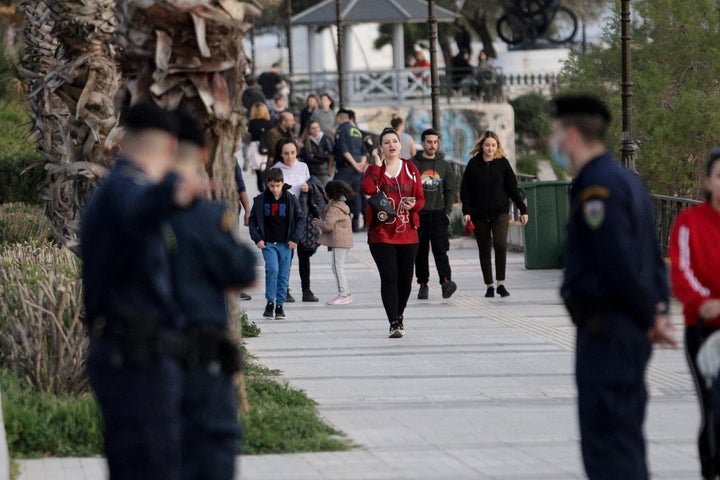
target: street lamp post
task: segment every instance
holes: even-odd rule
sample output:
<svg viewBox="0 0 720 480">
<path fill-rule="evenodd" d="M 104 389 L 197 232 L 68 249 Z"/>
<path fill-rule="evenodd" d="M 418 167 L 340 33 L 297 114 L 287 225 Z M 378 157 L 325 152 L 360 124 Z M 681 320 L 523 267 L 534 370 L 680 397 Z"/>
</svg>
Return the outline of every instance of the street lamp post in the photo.
<svg viewBox="0 0 720 480">
<path fill-rule="evenodd" d="M 344 69 L 344 29 L 342 17 L 341 0 L 336 0 L 336 18 L 337 40 L 337 68 L 338 72 L 339 106 L 340 108 L 344 108 L 345 104 L 345 86 Z"/>
<path fill-rule="evenodd" d="M 440 130 L 439 105 L 439 81 L 437 61 L 437 49 L 436 47 L 438 35 L 437 28 L 437 21 L 434 8 L 435 4 L 435 0 L 428 0 L 428 7 L 429 42 L 429 48 L 431 68 L 431 91 L 432 119 L 433 129 Z"/>
<path fill-rule="evenodd" d="M 293 55 L 294 57 L 292 38 L 292 0 L 286 0 L 286 7 L 287 21 L 286 30 L 288 53 L 289 88 L 289 104 L 292 106 L 294 102 L 294 84 L 293 80 L 294 76 L 294 70 Z"/>
<path fill-rule="evenodd" d="M 632 138 L 631 106 L 632 94 L 631 59 L 630 42 L 631 38 L 630 27 L 630 0 L 621 0 L 621 39 L 622 61 L 622 90 L 621 94 L 622 100 L 622 136 L 621 159 L 623 165 L 634 171 L 636 170 L 635 157 L 637 147 Z"/>
</svg>

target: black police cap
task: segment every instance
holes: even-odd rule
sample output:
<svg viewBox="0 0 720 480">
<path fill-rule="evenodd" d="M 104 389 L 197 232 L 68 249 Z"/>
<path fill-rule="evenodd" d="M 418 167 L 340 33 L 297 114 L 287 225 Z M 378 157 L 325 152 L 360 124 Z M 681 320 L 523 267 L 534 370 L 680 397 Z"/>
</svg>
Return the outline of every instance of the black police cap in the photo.
<svg viewBox="0 0 720 480">
<path fill-rule="evenodd" d="M 611 119 L 611 115 L 607 105 L 598 98 L 590 95 L 566 95 L 555 98 L 550 104 L 550 113 L 551 117 L 556 118 L 572 115 L 584 115 L 601 116 L 608 124 Z"/>
<path fill-rule="evenodd" d="M 179 131 L 179 126 L 175 115 L 159 106 L 153 100 L 143 100 L 129 108 L 121 120 L 121 124 L 128 132 L 139 132 L 152 129 L 165 131 L 174 135 L 177 135 Z"/>
<path fill-rule="evenodd" d="M 179 126 L 178 136 L 178 140 L 192 143 L 201 148 L 205 146 L 206 142 L 205 134 L 201 128 L 197 120 L 190 114 L 186 110 L 179 109 L 174 112 Z"/>
<path fill-rule="evenodd" d="M 338 116 L 340 114 L 348 115 L 346 116 L 350 117 L 351 115 L 351 111 L 347 109 L 342 108 L 337 111 Z"/>
</svg>

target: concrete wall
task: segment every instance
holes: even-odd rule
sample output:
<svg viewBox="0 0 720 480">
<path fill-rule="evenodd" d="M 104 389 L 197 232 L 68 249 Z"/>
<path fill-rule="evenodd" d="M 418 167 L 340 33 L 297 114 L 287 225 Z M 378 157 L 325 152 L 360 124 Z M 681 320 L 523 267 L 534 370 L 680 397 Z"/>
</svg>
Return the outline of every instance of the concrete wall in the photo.
<svg viewBox="0 0 720 480">
<path fill-rule="evenodd" d="M 498 134 L 507 157 L 514 166 L 515 162 L 515 150 L 514 111 L 509 104 L 470 102 L 467 103 L 449 105 L 441 103 L 440 120 L 442 138 L 441 143 L 447 158 L 467 163 L 470 157 L 469 153 L 480 136 L 487 130 L 491 130 Z M 378 105 L 348 106 L 356 111 L 358 124 L 361 129 L 379 133 L 389 125 L 394 113 L 404 119 L 407 131 L 420 145 L 420 136 L 423 130 L 432 126 L 432 111 L 430 104 L 410 104 L 398 105 Z"/>
</svg>

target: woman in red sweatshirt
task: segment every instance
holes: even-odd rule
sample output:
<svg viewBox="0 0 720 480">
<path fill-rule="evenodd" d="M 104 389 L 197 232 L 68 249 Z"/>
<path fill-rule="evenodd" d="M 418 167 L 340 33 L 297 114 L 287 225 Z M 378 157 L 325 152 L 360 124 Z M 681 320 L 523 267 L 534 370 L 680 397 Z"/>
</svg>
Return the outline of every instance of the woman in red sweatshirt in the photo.
<svg viewBox="0 0 720 480">
<path fill-rule="evenodd" d="M 707 201 L 694 207 L 683 210 L 678 216 L 672 230 L 670 246 L 672 285 L 675 296 L 682 302 L 685 320 L 685 345 L 687 358 L 700 403 L 702 418 L 698 442 L 703 478 L 715 478 L 712 472 L 716 474 L 720 473 L 720 462 L 717 455 L 714 460 L 709 448 L 708 429 L 706 422 L 706 413 L 712 406 L 704 381 L 699 374 L 696 359 L 698 350 L 705 339 L 720 328 L 720 236 L 720 150 L 713 150 L 708 160 L 704 185 L 707 192 Z M 716 426 L 715 439 L 720 439 L 720 430 Z"/>
<path fill-rule="evenodd" d="M 397 217 L 388 222 L 381 222 L 375 217 L 372 207 L 368 205 L 365 218 L 371 219 L 368 229 L 368 238 L 369 248 L 380 273 L 381 285 L 381 296 L 390 326 L 390 338 L 398 338 L 404 335 L 403 315 L 412 287 L 413 271 L 419 240 L 417 229 L 419 225 L 418 211 L 423 208 L 425 201 L 419 172 L 411 161 L 399 157 L 401 146 L 398 133 L 393 128 L 385 128 L 380 136 L 380 145 L 383 155 L 383 162 L 378 166 L 371 166 L 367 169 L 361 186 L 363 193 L 371 196 L 382 190 L 397 213 Z"/>
</svg>

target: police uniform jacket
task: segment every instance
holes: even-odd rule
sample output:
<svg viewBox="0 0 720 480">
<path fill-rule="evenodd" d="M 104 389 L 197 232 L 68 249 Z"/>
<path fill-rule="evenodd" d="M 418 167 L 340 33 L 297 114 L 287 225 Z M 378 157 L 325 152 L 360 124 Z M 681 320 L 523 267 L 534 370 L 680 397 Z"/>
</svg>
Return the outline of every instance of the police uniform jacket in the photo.
<svg viewBox="0 0 720 480">
<path fill-rule="evenodd" d="M 349 121 L 342 124 L 337 128 L 335 136 L 335 143 L 333 151 L 336 167 L 339 171 L 350 167 L 354 173 L 355 168 L 351 166 L 344 157 L 344 153 L 349 152 L 355 161 L 359 162 L 361 158 L 365 153 L 365 149 L 363 141 L 362 132 Z"/>
<path fill-rule="evenodd" d="M 254 252 L 248 247 L 240 243 L 237 230 L 236 215 L 221 204 L 199 199 L 189 209 L 175 214 L 171 219 L 172 233 L 168 242 L 176 298 L 190 325 L 211 325 L 225 328 L 227 320 L 225 292 L 228 288 L 244 286 L 254 281 L 256 258 Z"/>
<path fill-rule="evenodd" d="M 99 317 L 104 317 L 109 323 L 124 317 L 153 318 L 160 326 L 172 328 L 181 327 L 182 320 L 173 297 L 169 264 L 164 237 L 167 221 L 176 210 L 172 199 L 173 191 L 180 178 L 171 173 L 161 183 L 153 184 L 142 171 L 126 159 L 120 158 L 107 178 L 92 195 L 82 216 L 80 232 L 83 267 L 83 282 L 86 317 L 90 325 Z"/>
<path fill-rule="evenodd" d="M 474 221 L 492 222 L 500 214 L 505 214 L 509 213 L 510 199 L 515 203 L 521 214 L 527 214 L 527 207 L 524 203 L 518 188 L 515 174 L 508 160 L 504 156 L 488 162 L 484 161 L 482 154 L 478 154 L 469 160 L 464 172 L 461 184 L 460 196 L 462 203 L 462 211 L 464 215 L 470 215 Z"/>
<path fill-rule="evenodd" d="M 566 302 L 570 299 L 589 305 L 597 305 L 603 308 L 627 313 L 643 330 L 653 326 L 657 303 L 668 301 L 667 273 L 655 235 L 654 211 L 649 194 L 637 175 L 620 165 L 610 153 L 606 152 L 587 163 L 578 174 L 571 189 L 570 207 L 565 252 L 565 272 L 561 293 Z"/>
<path fill-rule="evenodd" d="M 289 192 L 290 185 L 286 184 L 283 187 L 283 195 L 288 206 L 288 216 L 289 224 L 287 242 L 299 243 L 303 231 L 305 226 L 305 222 L 297 198 Z M 264 223 L 264 197 L 267 191 L 257 195 L 254 199 L 249 220 L 249 232 L 252 240 L 256 244 L 261 240 L 265 240 Z"/>
</svg>

